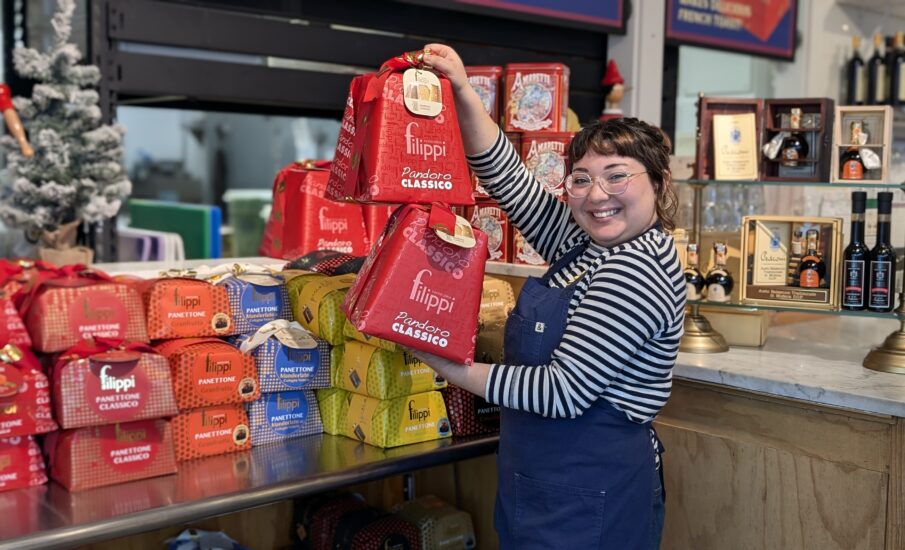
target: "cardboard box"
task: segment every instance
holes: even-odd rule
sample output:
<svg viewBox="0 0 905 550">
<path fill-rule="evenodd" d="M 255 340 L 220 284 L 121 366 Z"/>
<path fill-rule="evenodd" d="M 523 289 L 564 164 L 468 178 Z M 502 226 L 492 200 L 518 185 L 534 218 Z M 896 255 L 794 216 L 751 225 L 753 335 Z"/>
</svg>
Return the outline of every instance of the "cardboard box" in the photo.
<svg viewBox="0 0 905 550">
<path fill-rule="evenodd" d="M 232 332 L 236 334 L 245 334 L 255 331 L 269 322 L 279 319 L 291 319 L 292 315 L 290 302 L 283 278 L 276 274 L 271 275 L 258 272 L 247 271 L 244 267 L 239 267 L 239 273 L 215 283 L 227 290 L 233 322 Z"/>
<path fill-rule="evenodd" d="M 208 456 L 244 451 L 251 447 L 251 435 L 244 405 L 221 405 L 184 412 L 173 418 L 173 428 L 176 453 L 176 460 L 181 461 Z"/>
<path fill-rule="evenodd" d="M 267 393 L 305 389 L 312 390 L 330 386 L 330 345 L 322 339 L 315 339 L 296 322 L 277 321 L 264 326 L 255 334 L 237 337 L 233 342 L 243 353 L 250 354 L 254 359 L 260 382 L 261 393 Z"/>
<path fill-rule="evenodd" d="M 261 393 L 254 359 L 224 341 L 210 338 L 199 339 L 171 340 L 157 345 L 156 350 L 168 360 L 171 368 L 177 405 L 180 411 L 225 404 L 243 404 L 256 400 Z"/>
<path fill-rule="evenodd" d="M 442 396 L 439 392 L 433 391 L 389 400 L 380 400 L 356 394 L 350 395 L 345 424 L 342 427 L 342 435 L 379 447 L 386 448 L 451 437 L 452 433 L 450 423 Z"/>
<path fill-rule="evenodd" d="M 0 438 L 9 438 L 20 437 L 51 432 L 57 429 L 57 425 L 53 418 L 51 403 L 51 391 L 48 379 L 42 371 L 38 360 L 30 351 L 8 344 L 0 350 Z"/>
<path fill-rule="evenodd" d="M 295 278 L 291 280 L 297 290 L 297 304 L 293 311 L 294 319 L 316 336 L 321 338 L 333 345 L 342 345 L 345 340 L 344 327 L 346 317 L 341 308 L 344 299 L 348 290 L 354 283 L 356 276 L 352 274 L 330 277 L 313 277 Z"/>
<path fill-rule="evenodd" d="M 369 256 L 343 304 L 349 319 L 360 332 L 385 339 L 465 364 L 471 364 L 474 349 L 481 287 L 487 255 L 487 237 L 482 231 L 472 228 L 463 220 L 454 216 L 448 209 L 435 205 L 429 210 L 421 206 L 407 205 L 388 229 L 381 243 Z M 460 242 L 441 229 L 453 229 L 458 236 L 473 233 L 473 247 L 464 247 L 450 242 Z"/>
<path fill-rule="evenodd" d="M 31 348 L 32 342 L 27 330 L 12 300 L 5 298 L 0 298 L 0 343 L 5 343 L 12 344 L 21 348 Z"/>
<path fill-rule="evenodd" d="M 351 199 L 356 201 L 401 204 L 442 202 L 446 204 L 473 204 L 472 188 L 460 133 L 451 83 L 443 76 L 427 70 L 404 72 L 418 63 L 409 57 L 401 56 L 384 64 L 380 73 L 355 77 L 352 81 L 339 135 L 327 194 L 335 200 Z"/>
<path fill-rule="evenodd" d="M 355 328 L 353 324 L 346 319 L 343 330 L 347 341 L 352 340 L 390 351 L 400 351 L 402 348 L 395 343 L 387 340 L 367 335 L 362 333 Z"/>
<path fill-rule="evenodd" d="M 0 439 L 0 492 L 42 485 L 47 482 L 44 460 L 39 447 L 31 436 Z"/>
<path fill-rule="evenodd" d="M 75 491 L 175 473 L 177 469 L 174 457 L 173 436 L 169 422 L 159 419 L 90 427 L 54 433 L 47 441 L 46 446 L 52 478 L 71 491 Z"/>
<path fill-rule="evenodd" d="M 177 277 L 151 280 L 144 284 L 142 293 L 147 313 L 148 332 L 151 339 L 193 338 L 211 336 L 227 336 L 235 333 L 228 295 L 226 288 L 215 286 L 209 282 L 190 278 Z"/>
<path fill-rule="evenodd" d="M 445 401 L 449 418 L 454 436 L 465 436 L 496 433 L 500 428 L 500 406 L 489 403 L 483 398 L 456 386 L 450 385 L 441 392 Z"/>
<path fill-rule="evenodd" d="M 331 388 L 316 390 L 316 397 L 325 433 L 333 435 L 342 435 L 346 422 L 348 411 L 349 400 L 352 394 L 339 388 Z"/>
<path fill-rule="evenodd" d="M 396 508 L 395 513 L 416 526 L 420 530 L 422 550 L 456 550 L 476 548 L 476 537 L 471 517 L 468 513 L 454 508 L 434 495 L 426 495 L 413 500 L 407 501 Z"/>
<path fill-rule="evenodd" d="M 156 353 L 121 350 L 110 350 L 105 352 L 76 354 L 66 353 L 58 362 L 53 371 L 53 390 L 56 416 L 62 428 L 67 429 L 173 416 L 178 412 L 173 392 L 170 367 L 166 358 Z"/>
<path fill-rule="evenodd" d="M 448 383 L 426 364 L 402 351 L 392 352 L 354 341 L 350 341 L 345 344 L 341 363 L 333 371 L 333 386 L 355 393 L 381 399 L 388 399 L 445 388 Z"/>
<path fill-rule="evenodd" d="M 43 282 L 34 299 L 26 306 L 25 321 L 35 350 L 47 353 L 65 350 L 85 338 L 100 337 L 141 342 L 147 342 L 148 338 L 141 298 L 134 288 L 123 284 L 111 282 L 102 282 L 97 279 L 88 277 L 87 271 L 85 276 L 56 277 Z"/>
<path fill-rule="evenodd" d="M 516 63 L 506 65 L 505 70 L 504 131 L 509 132 L 519 131 L 526 132 L 562 132 L 567 130 L 567 121 L 569 82 L 569 68 L 560 63 Z"/>
<path fill-rule="evenodd" d="M 323 433 L 324 429 L 313 390 L 302 390 L 264 394 L 258 401 L 248 405 L 248 414 L 253 446 L 299 437 Z"/>
</svg>

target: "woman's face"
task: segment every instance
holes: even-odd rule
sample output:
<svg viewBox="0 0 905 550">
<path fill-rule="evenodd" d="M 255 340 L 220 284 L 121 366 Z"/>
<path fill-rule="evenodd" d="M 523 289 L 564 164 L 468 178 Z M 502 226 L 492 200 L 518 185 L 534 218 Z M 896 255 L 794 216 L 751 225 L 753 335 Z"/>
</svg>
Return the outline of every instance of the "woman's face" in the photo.
<svg viewBox="0 0 905 550">
<path fill-rule="evenodd" d="M 609 195 L 596 183 L 601 177 L 605 179 L 615 173 L 637 174 L 646 170 L 637 159 L 612 155 L 603 155 L 593 152 L 589 152 L 574 164 L 572 173 L 586 173 L 596 180 L 586 197 L 580 198 L 568 196 L 568 204 L 578 225 L 587 232 L 594 242 L 605 247 L 611 247 L 627 241 L 642 233 L 656 222 L 656 195 L 651 181 L 646 173 L 630 177 L 624 193 L 617 195 Z"/>
</svg>

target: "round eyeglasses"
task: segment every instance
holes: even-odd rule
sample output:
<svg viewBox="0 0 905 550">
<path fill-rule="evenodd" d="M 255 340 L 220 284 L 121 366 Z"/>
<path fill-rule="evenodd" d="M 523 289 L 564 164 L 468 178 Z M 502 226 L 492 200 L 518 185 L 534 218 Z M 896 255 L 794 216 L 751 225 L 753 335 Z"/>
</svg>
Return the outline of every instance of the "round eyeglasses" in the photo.
<svg viewBox="0 0 905 550">
<path fill-rule="evenodd" d="M 609 195 L 620 195 L 625 192 L 631 179 L 639 175 L 647 173 L 645 170 L 637 173 L 618 172 L 614 172 L 598 176 L 592 176 L 588 173 L 580 172 L 569 174 L 564 181 L 564 186 L 568 194 L 574 198 L 584 198 L 590 193 L 591 189 L 595 182 L 599 185 L 601 189 Z"/>
</svg>

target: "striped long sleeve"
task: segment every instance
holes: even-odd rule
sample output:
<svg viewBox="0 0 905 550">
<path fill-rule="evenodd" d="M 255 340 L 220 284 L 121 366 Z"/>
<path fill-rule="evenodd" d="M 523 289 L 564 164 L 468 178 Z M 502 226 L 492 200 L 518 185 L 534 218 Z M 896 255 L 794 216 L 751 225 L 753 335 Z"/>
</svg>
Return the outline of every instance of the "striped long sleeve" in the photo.
<svg viewBox="0 0 905 550">
<path fill-rule="evenodd" d="M 589 241 L 588 236 L 570 220 L 568 207 L 543 191 L 521 164 L 512 147 L 503 137 L 487 152 L 468 158 L 487 190 L 550 263 L 574 246 L 586 246 L 586 252 L 550 278 L 550 286 L 563 287 L 578 274 L 588 271 L 578 284 L 570 305 L 568 322 L 564 335 L 548 365 L 492 365 L 485 392 L 485 399 L 499 405 L 555 418 L 568 418 L 580 415 L 599 399 L 605 399 L 635 422 L 651 421 L 664 406 L 670 394 L 672 375 L 683 327 L 685 299 L 684 278 L 672 238 L 655 227 L 632 240 L 614 247 L 606 248 Z"/>
</svg>

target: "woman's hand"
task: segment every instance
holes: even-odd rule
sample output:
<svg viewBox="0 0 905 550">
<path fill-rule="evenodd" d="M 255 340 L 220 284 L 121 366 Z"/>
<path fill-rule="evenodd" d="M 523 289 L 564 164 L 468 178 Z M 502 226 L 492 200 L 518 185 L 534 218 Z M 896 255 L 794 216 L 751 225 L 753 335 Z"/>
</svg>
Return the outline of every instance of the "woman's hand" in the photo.
<svg viewBox="0 0 905 550">
<path fill-rule="evenodd" d="M 474 363 L 470 366 L 462 364 L 422 351 L 409 348 L 405 348 L 406 352 L 415 357 L 435 370 L 438 374 L 449 382 L 478 396 L 485 397 L 487 381 L 489 375 L 490 365 L 485 363 Z"/>
<path fill-rule="evenodd" d="M 464 64 L 460 57 L 451 47 L 442 44 L 432 43 L 424 47 L 425 54 L 423 57 L 424 64 L 429 68 L 433 68 L 445 75 L 452 85 L 456 94 L 460 94 L 466 90 L 469 86 Z"/>
</svg>

